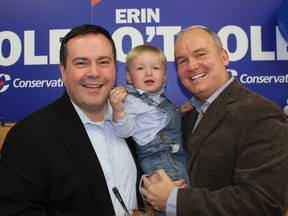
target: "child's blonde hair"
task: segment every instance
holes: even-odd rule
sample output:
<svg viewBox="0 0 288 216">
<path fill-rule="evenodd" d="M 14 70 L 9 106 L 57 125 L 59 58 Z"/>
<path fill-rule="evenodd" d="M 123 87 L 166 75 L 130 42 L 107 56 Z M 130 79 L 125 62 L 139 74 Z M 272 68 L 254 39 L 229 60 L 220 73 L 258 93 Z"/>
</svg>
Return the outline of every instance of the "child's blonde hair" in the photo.
<svg viewBox="0 0 288 216">
<path fill-rule="evenodd" d="M 163 63 L 166 72 L 167 66 L 167 60 L 165 55 L 163 51 L 157 47 L 156 46 L 144 44 L 145 45 L 139 45 L 135 47 L 129 51 L 126 57 L 126 70 L 129 71 L 130 69 L 131 61 L 132 63 L 133 59 L 145 53 L 151 53 L 159 56 L 160 61 Z"/>
</svg>

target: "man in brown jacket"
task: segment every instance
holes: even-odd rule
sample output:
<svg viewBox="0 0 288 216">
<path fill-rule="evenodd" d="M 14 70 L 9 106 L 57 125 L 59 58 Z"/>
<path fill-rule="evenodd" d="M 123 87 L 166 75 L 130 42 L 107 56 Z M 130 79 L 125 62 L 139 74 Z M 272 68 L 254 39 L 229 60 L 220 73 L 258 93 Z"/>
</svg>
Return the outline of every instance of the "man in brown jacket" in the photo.
<svg viewBox="0 0 288 216">
<path fill-rule="evenodd" d="M 243 87 L 236 79 L 228 74 L 226 68 L 229 62 L 229 57 L 227 51 L 223 49 L 219 37 L 212 31 L 204 27 L 196 26 L 181 31 L 175 45 L 175 55 L 178 68 L 178 74 L 183 84 L 194 96 L 191 100 L 196 108 L 185 114 L 182 119 L 182 128 L 184 140 L 184 146 L 188 153 L 188 162 L 187 167 L 193 186 L 189 189 L 177 187 L 161 169 L 155 175 L 149 178 L 144 178 L 144 184 L 142 191 L 152 205 L 160 211 L 166 211 L 167 215 L 216 216 L 233 216 L 237 215 L 250 216 L 279 216 L 284 215 L 287 208 L 288 193 L 288 122 L 281 109 L 273 102 Z"/>
</svg>

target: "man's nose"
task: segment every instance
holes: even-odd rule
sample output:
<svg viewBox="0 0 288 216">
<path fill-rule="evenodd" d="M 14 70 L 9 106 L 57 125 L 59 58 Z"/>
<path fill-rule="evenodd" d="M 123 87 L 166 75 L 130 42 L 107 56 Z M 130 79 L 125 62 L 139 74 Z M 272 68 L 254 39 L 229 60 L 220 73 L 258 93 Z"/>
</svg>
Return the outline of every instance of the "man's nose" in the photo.
<svg viewBox="0 0 288 216">
<path fill-rule="evenodd" d="M 199 66 L 198 62 L 194 60 L 189 60 L 189 67 L 188 65 L 189 69 L 189 70 L 193 70 L 198 68 Z"/>
<path fill-rule="evenodd" d="M 99 68 L 96 63 L 92 63 L 89 70 L 89 75 L 94 76 L 100 76 L 101 72 L 101 70 L 99 70 Z"/>
</svg>

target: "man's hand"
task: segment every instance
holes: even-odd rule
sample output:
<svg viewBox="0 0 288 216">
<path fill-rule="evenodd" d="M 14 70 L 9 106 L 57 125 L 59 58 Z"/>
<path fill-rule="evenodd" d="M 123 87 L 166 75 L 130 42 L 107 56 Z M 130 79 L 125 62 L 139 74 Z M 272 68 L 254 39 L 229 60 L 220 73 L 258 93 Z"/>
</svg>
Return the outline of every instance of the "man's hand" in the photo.
<svg viewBox="0 0 288 216">
<path fill-rule="evenodd" d="M 165 212 L 168 198 L 169 198 L 170 194 L 174 187 L 177 187 L 186 188 L 187 186 L 184 179 L 179 180 L 174 182 L 171 180 L 164 170 L 160 170 L 156 171 L 156 173 L 149 177 L 144 177 L 143 180 L 144 184 L 141 190 L 143 194 L 150 203 L 156 210 Z"/>
</svg>

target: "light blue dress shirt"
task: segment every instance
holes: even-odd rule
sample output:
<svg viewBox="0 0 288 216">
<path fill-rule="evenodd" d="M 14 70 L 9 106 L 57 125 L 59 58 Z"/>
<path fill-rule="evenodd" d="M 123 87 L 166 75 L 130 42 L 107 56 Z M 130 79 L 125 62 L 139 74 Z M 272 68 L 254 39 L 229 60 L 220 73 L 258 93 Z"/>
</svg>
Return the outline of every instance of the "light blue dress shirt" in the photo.
<svg viewBox="0 0 288 216">
<path fill-rule="evenodd" d="M 100 162 L 105 178 L 116 215 L 124 215 L 125 212 L 114 194 L 112 191 L 112 187 L 117 187 L 122 197 L 122 198 L 128 209 L 132 209 L 137 207 L 136 186 L 137 176 L 137 172 L 135 163 L 133 157 L 127 144 L 124 139 L 115 136 L 112 127 L 112 108 L 110 104 L 111 103 L 107 103 L 107 112 L 105 118 L 102 122 L 92 122 L 87 116 L 76 104 L 72 102 L 80 118 L 83 123 L 94 149 L 97 156 Z"/>
<path fill-rule="evenodd" d="M 229 84 L 231 84 L 234 79 L 234 78 L 232 75 L 229 80 L 222 86 L 209 97 L 204 104 L 201 104 L 199 100 L 197 98 L 193 97 L 191 98 L 191 102 L 192 102 L 195 108 L 198 113 L 198 117 L 193 130 L 194 131 L 200 121 L 211 103 L 212 103 Z M 170 194 L 170 195 L 167 202 L 166 208 L 166 212 L 167 216 L 176 216 L 177 196 L 178 191 L 178 187 L 174 187 L 174 188 Z M 193 205 L 192 202 L 191 205 Z"/>
</svg>

